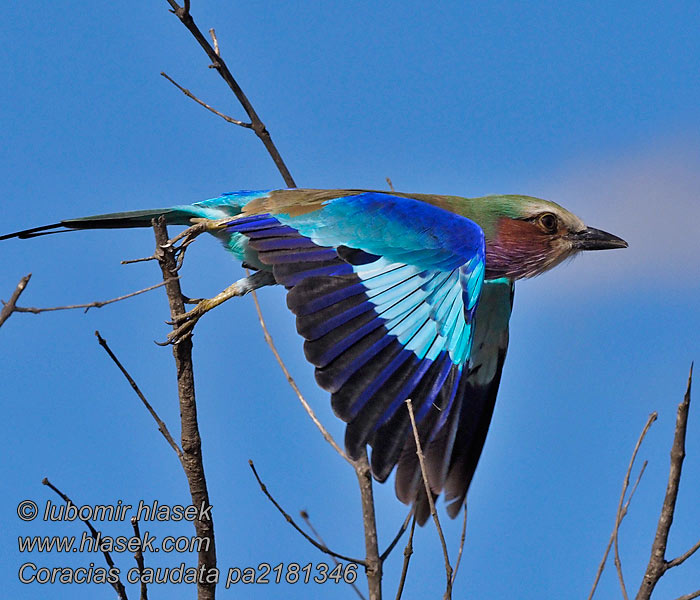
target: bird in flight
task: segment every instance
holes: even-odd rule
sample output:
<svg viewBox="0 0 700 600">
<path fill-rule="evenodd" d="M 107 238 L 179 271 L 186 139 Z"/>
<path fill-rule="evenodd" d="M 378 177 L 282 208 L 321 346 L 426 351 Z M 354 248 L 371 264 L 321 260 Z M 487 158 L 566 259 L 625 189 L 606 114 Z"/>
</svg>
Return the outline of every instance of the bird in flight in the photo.
<svg viewBox="0 0 700 600">
<path fill-rule="evenodd" d="M 443 493 L 450 517 L 456 516 L 464 501 L 485 441 L 496 398 L 508 342 L 508 329 L 515 281 L 542 273 L 581 251 L 628 247 L 623 239 L 585 225 L 579 218 L 553 202 L 521 195 L 493 195 L 479 198 L 357 190 L 288 189 L 269 191 L 237 191 L 190 205 L 79 218 L 5 235 L 0 239 L 32 237 L 64 230 L 145 227 L 162 214 L 170 225 L 189 225 L 200 220 L 252 273 L 212 300 L 205 300 L 187 315 L 179 334 L 186 332 L 196 318 L 225 299 L 265 285 L 278 284 L 287 288 L 287 304 L 295 316 L 307 360 L 314 365 L 317 383 L 330 393 L 334 413 L 346 423 L 345 445 L 348 456 L 357 460 L 368 444 L 371 448 L 370 463 L 374 477 L 383 483 L 396 467 L 395 490 L 400 501 L 414 505 L 417 522 L 424 523 L 430 514 L 405 399 L 411 398 L 425 460 L 427 478 L 434 498 Z"/>
</svg>

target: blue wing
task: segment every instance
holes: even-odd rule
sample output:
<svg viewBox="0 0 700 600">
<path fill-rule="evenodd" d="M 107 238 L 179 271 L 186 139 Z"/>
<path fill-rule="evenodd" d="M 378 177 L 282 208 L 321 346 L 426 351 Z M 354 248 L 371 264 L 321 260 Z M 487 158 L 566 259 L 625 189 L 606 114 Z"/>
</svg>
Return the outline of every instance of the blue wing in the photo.
<svg viewBox="0 0 700 600">
<path fill-rule="evenodd" d="M 482 229 L 471 220 L 417 200 L 378 193 L 365 193 L 332 199 L 313 211 L 295 216 L 286 213 L 246 215 L 230 222 L 229 233 L 246 236 L 248 252 L 255 252 L 260 263 L 272 269 L 277 281 L 289 288 L 287 304 L 297 317 L 297 329 L 305 339 L 306 358 L 315 365 L 317 382 L 330 393 L 335 413 L 348 423 L 345 442 L 349 455 L 356 458 L 367 443 L 372 445 L 371 465 L 376 478 L 385 481 L 412 437 L 404 399 L 411 397 L 425 447 L 440 439 L 461 411 L 473 338 L 474 318 L 482 288 L 484 269 L 484 241 Z M 446 476 L 436 477 L 435 491 L 439 493 Z M 454 434 L 444 456 L 452 456 Z"/>
</svg>

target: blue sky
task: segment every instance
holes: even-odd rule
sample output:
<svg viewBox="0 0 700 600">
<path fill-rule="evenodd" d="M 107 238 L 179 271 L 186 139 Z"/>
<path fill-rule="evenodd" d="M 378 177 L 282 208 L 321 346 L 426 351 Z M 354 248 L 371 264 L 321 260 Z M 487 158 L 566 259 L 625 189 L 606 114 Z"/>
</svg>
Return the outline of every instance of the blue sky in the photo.
<svg viewBox="0 0 700 600">
<path fill-rule="evenodd" d="M 299 186 L 385 188 L 389 176 L 398 190 L 466 195 L 519 192 L 555 200 L 593 225 L 628 239 L 629 250 L 585 255 L 517 288 L 509 352 L 494 420 L 470 494 L 468 536 L 455 598 L 536 598 L 586 597 L 613 524 L 620 486 L 635 441 L 650 411 L 660 413 L 639 455 L 650 463 L 621 531 L 621 553 L 629 588 L 636 590 L 646 563 L 665 486 L 676 405 L 681 399 L 690 362 L 699 358 L 700 144 L 700 8 L 693 2 L 660 3 L 372 2 L 193 2 L 193 13 L 202 30 L 215 26 L 224 56 L 272 133 Z M 193 202 L 231 190 L 281 187 L 282 181 L 257 138 L 205 112 L 158 75 L 163 70 L 217 108 L 239 118 L 243 113 L 165 2 L 145 3 L 14 3 L 6 9 L 1 30 L 0 182 L 4 232 L 86 214 Z M 0 330 L 3 453 L 1 458 L 3 534 L 0 564 L 9 595 L 24 598 L 111 598 L 111 588 L 23 585 L 16 580 L 18 565 L 30 560 L 44 566 L 102 564 L 82 555 L 19 555 L 17 535 L 81 535 L 75 523 L 23 523 L 14 515 L 19 500 L 57 500 L 39 481 L 46 475 L 80 504 L 153 501 L 188 504 L 187 487 L 173 453 L 92 335 L 99 328 L 172 430 L 178 431 L 178 414 L 171 352 L 152 343 L 166 336 L 167 305 L 162 290 L 97 310 L 14 316 Z M 278 500 L 292 513 L 305 508 L 332 548 L 362 556 L 361 519 L 354 475 L 319 436 L 287 385 L 261 335 L 250 297 L 226 304 L 199 322 L 195 339 L 196 380 L 202 436 L 221 567 L 327 560 L 289 527 L 262 496 L 246 464 L 251 457 Z M 0 297 L 7 298 L 22 275 L 34 273 L 22 304 L 48 306 L 111 298 L 158 282 L 157 268 L 149 263 L 121 267 L 120 260 L 151 254 L 154 239 L 148 230 L 91 232 L 1 243 Z M 316 387 L 280 290 L 265 290 L 259 295 L 274 338 L 306 396 L 338 440 L 344 427 L 332 414 L 326 394 Z M 700 416 L 692 409 L 685 470 L 668 556 L 683 552 L 700 538 L 696 505 L 700 476 Z M 212 296 L 240 275 L 240 270 L 213 240 L 199 240 L 188 254 L 182 285 L 190 296 Z M 434 597 L 443 584 L 442 560 L 433 526 L 419 530 L 405 598 Z M 353 598 L 351 590 L 329 584 L 317 589 L 296 585 L 221 589 L 220 598 Z M 375 487 L 382 546 L 391 538 L 406 513 L 389 484 Z M 699 588 L 698 557 L 663 578 L 657 597 L 670 599 Z M 392 597 L 402 562 L 400 550 L 386 565 L 385 590 Z M 612 564 L 602 577 L 599 599 L 620 597 Z M 191 534 L 187 523 L 150 528 L 155 535 Z M 151 594 L 190 599 L 194 590 L 177 585 Z M 461 525 L 442 518 L 453 555 Z M 150 565 L 173 566 L 191 557 L 147 556 Z M 128 523 L 107 524 L 108 535 L 129 535 Z M 117 565 L 130 569 L 132 557 L 117 555 Z"/>
</svg>

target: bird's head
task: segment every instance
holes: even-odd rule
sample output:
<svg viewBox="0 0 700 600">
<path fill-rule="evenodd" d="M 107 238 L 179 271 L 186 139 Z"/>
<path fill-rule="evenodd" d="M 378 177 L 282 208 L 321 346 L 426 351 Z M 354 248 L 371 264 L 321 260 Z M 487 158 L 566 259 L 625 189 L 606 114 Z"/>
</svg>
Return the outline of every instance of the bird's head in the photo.
<svg viewBox="0 0 700 600">
<path fill-rule="evenodd" d="M 490 226 L 485 229 L 486 241 L 486 278 L 506 277 L 516 279 L 537 275 L 553 267 L 579 251 L 625 248 L 629 245 L 617 236 L 585 225 L 578 217 L 555 203 L 527 196 L 495 196 L 482 199 L 488 204 Z"/>
</svg>

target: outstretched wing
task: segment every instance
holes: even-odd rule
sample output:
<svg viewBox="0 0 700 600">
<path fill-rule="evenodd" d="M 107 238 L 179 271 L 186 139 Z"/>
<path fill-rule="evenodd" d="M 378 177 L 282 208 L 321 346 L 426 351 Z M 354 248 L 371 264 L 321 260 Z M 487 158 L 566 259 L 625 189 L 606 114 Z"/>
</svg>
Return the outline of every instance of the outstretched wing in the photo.
<svg viewBox="0 0 700 600">
<path fill-rule="evenodd" d="M 480 302 L 474 317 L 474 336 L 468 371 L 455 401 L 455 405 L 447 423 L 424 450 L 429 481 L 434 497 L 443 490 L 449 516 L 455 517 L 463 504 L 483 448 L 493 412 L 508 344 L 508 325 L 512 308 L 514 289 L 513 282 L 506 279 L 484 281 Z M 400 458 L 395 482 L 397 495 L 404 503 L 416 498 L 416 519 L 422 524 L 429 516 L 429 506 L 422 481 L 413 438 L 409 437 Z M 428 427 L 431 419 L 436 420 L 441 412 L 436 408 L 432 408 L 433 414 L 428 416 L 424 427 Z"/>
<path fill-rule="evenodd" d="M 295 211 L 291 208 L 270 207 L 270 211 L 239 218 L 228 224 L 229 233 L 246 236 L 247 252 L 255 252 L 260 263 L 271 267 L 278 282 L 288 287 L 288 306 L 296 314 L 298 332 L 304 337 L 306 358 L 315 365 L 317 382 L 330 393 L 335 413 L 347 423 L 345 443 L 349 455 L 356 458 L 368 442 L 372 447 L 371 464 L 374 476 L 385 481 L 412 439 L 405 401 L 411 397 L 424 447 L 432 447 L 441 439 L 442 462 L 431 467 L 431 483 L 436 494 L 442 490 L 454 469 L 451 458 L 460 459 L 455 443 L 463 443 L 460 421 L 469 384 L 469 365 L 477 308 L 483 282 L 484 264 L 484 234 L 478 225 L 466 218 L 417 200 L 379 193 L 361 193 L 327 200 L 312 210 Z M 408 486 L 399 495 L 404 502 L 415 502 L 419 488 Z"/>
</svg>

